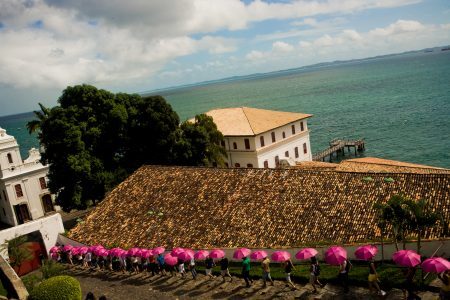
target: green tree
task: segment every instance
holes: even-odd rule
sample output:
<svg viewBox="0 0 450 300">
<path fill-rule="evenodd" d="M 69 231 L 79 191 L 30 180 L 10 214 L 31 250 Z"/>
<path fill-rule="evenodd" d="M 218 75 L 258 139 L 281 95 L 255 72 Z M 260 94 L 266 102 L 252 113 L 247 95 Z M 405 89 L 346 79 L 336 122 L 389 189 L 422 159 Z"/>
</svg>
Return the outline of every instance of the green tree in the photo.
<svg viewBox="0 0 450 300">
<path fill-rule="evenodd" d="M 389 224 L 392 231 L 394 241 L 397 251 L 399 250 L 398 241 L 403 241 L 403 249 L 405 249 L 405 233 L 408 227 L 408 220 L 407 218 L 408 214 L 406 206 L 405 199 L 402 195 L 395 195 L 390 198 L 386 204 L 382 204 L 378 203 L 373 206 L 379 211 L 379 218 L 378 223 L 382 226 Z"/>
<path fill-rule="evenodd" d="M 144 97 L 122 93 L 115 94 L 85 84 L 66 88 L 58 100 L 58 105 L 50 109 L 40 105 L 42 111 L 36 114 L 36 119 L 28 123 L 29 130 L 39 128 L 39 140 L 45 150 L 42 154 L 42 162 L 49 165 L 49 187 L 52 193 L 57 195 L 56 201 L 66 211 L 76 208 L 86 208 L 91 202 L 95 203 L 103 198 L 105 193 L 142 165 L 147 164 L 168 165 L 173 164 L 196 165 L 222 165 L 225 151 L 220 145 L 224 138 L 210 117 L 197 115 L 195 123 L 185 123 L 180 127 L 179 117 L 169 104 L 160 96 Z"/>
<path fill-rule="evenodd" d="M 177 142 L 176 157 L 176 162 L 181 165 L 206 166 L 223 166 L 226 155 L 225 148 L 221 145 L 224 141 L 222 133 L 218 130 L 216 125 L 211 117 L 204 114 L 196 115 L 194 121 L 187 121 L 181 124 Z"/>
<path fill-rule="evenodd" d="M 415 201 L 411 199 L 405 198 L 405 202 L 407 209 L 407 215 L 408 229 L 415 232 L 417 235 L 417 253 L 421 254 L 420 253 L 421 247 L 421 239 L 423 234 L 426 229 L 435 226 L 441 215 L 431 211 L 428 206 L 428 202 L 424 199 L 422 199 Z"/>
<path fill-rule="evenodd" d="M 48 116 L 50 112 L 50 110 L 40 103 L 37 104 L 39 105 L 41 110 L 39 111 L 34 111 L 34 114 L 37 119 L 31 121 L 27 123 L 26 127 L 27 127 L 29 133 L 31 134 L 39 130 L 40 129 L 40 125 Z"/>
</svg>

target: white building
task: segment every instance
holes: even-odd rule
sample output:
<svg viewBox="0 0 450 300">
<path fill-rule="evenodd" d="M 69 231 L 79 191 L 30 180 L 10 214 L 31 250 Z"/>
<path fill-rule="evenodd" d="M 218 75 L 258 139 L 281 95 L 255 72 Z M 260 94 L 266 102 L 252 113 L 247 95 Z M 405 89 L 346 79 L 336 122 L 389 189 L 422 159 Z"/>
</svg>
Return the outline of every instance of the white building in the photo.
<svg viewBox="0 0 450 300">
<path fill-rule="evenodd" d="M 244 107 L 238 108 L 229 108 L 212 110 L 206 113 L 213 118 L 214 122 L 225 137 L 225 146 L 227 153 L 227 166 L 234 167 L 275 168 L 286 162 L 290 165 L 295 165 L 295 162 L 304 161 L 311 161 L 312 159 L 307 119 L 313 115 L 308 114 L 276 111 Z"/>
<path fill-rule="evenodd" d="M 14 226 L 42 217 L 47 214 L 55 211 L 55 207 L 53 203 L 53 198 L 48 189 L 47 184 L 47 180 L 48 166 L 41 165 L 39 151 L 33 148 L 29 152 L 29 156 L 26 160 L 22 161 L 17 140 L 12 136 L 8 135 L 4 129 L 0 128 L 0 220 L 4 223 Z"/>
</svg>

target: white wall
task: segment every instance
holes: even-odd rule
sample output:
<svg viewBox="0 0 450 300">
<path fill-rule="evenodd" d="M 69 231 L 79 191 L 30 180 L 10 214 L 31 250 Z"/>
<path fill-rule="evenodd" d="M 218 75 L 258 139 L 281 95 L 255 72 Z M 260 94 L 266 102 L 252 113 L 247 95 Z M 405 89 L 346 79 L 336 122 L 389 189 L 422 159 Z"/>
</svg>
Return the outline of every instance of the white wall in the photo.
<svg viewBox="0 0 450 300">
<path fill-rule="evenodd" d="M 60 214 L 56 212 L 56 214 L 33 221 L 7 229 L 0 231 L 0 244 L 4 244 L 7 240 L 36 231 L 40 231 L 42 236 L 47 253 L 49 252 L 50 248 L 56 244 L 59 234 L 64 233 L 64 228 Z M 6 250 L 0 253 L 5 259 L 8 259 L 8 254 Z"/>
<path fill-rule="evenodd" d="M 239 163 L 241 168 L 251 164 L 255 167 L 263 168 L 265 159 L 269 164 L 269 168 L 275 168 L 275 157 L 278 156 L 280 160 L 286 159 L 292 162 L 299 161 L 312 161 L 311 149 L 307 124 L 307 119 L 301 121 L 297 121 L 253 137 L 225 137 L 225 147 L 227 151 L 227 162 L 230 167 L 235 167 L 235 163 Z M 245 139 L 249 139 L 250 145 L 250 149 L 245 149 Z M 305 142 L 307 146 L 307 152 L 305 155 L 302 147 Z M 298 147 L 299 158 L 295 158 L 295 147 Z M 261 147 L 260 137 L 264 136 L 264 147 Z M 271 132 L 275 132 L 275 143 L 272 142 Z M 295 133 L 292 133 L 292 125 L 295 125 Z M 237 149 L 233 149 L 233 143 L 237 143 Z M 289 157 L 285 157 L 285 151 L 289 151 Z M 303 122 L 303 132 L 301 130 L 300 122 Z M 285 138 L 283 138 L 283 131 L 285 134 Z"/>
</svg>

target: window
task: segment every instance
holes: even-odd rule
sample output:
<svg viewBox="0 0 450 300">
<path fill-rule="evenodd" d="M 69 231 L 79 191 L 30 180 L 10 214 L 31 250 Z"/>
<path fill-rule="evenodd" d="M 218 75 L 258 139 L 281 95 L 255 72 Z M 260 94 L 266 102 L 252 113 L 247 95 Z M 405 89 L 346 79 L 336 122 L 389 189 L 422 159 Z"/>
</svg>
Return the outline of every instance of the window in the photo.
<svg viewBox="0 0 450 300">
<path fill-rule="evenodd" d="M 307 144 L 305 143 L 303 143 L 303 150 L 304 154 L 307 154 Z"/>
<path fill-rule="evenodd" d="M 260 141 L 261 147 L 264 147 L 265 146 L 264 137 L 265 136 L 260 136 Z"/>
<path fill-rule="evenodd" d="M 250 149 L 250 143 L 249 139 L 244 139 L 245 147 L 245 149 Z"/>
<path fill-rule="evenodd" d="M 276 132 L 271 132 L 271 136 L 273 144 L 275 141 L 276 143 L 275 133 Z"/>
<path fill-rule="evenodd" d="M 238 168 L 240 168 L 240 164 L 239 163 L 235 163 L 235 167 Z"/>
<path fill-rule="evenodd" d="M 8 161 L 11 165 L 13 162 L 12 156 L 9 152 L 7 155 Z"/>
<path fill-rule="evenodd" d="M 264 162 L 264 168 L 269 168 L 268 163 L 268 162 L 266 159 Z"/>
<path fill-rule="evenodd" d="M 247 164 L 247 168 L 253 168 L 253 164 Z"/>
<path fill-rule="evenodd" d="M 225 148 L 225 141 L 222 140 L 221 142 L 221 146 Z"/>
<path fill-rule="evenodd" d="M 40 185 L 41 189 L 45 189 L 47 188 L 47 184 L 45 178 L 46 177 L 40 177 L 39 180 Z"/>
<path fill-rule="evenodd" d="M 295 134 L 295 125 L 291 125 L 292 133 L 293 134 Z"/>
<path fill-rule="evenodd" d="M 279 167 L 279 157 L 277 156 L 275 156 L 275 166 L 278 167 Z"/>
<path fill-rule="evenodd" d="M 294 150 L 295 154 L 295 158 L 298 158 L 299 156 L 299 154 L 298 147 L 295 147 Z"/>
<path fill-rule="evenodd" d="M 304 126 L 303 122 L 300 122 L 300 130 L 303 131 L 304 131 Z"/>
<path fill-rule="evenodd" d="M 286 151 L 285 153 L 285 157 L 289 157 L 289 151 Z"/>
<path fill-rule="evenodd" d="M 237 149 L 237 143 L 235 142 L 233 142 L 233 149 Z"/>
<path fill-rule="evenodd" d="M 2 190 L 4 199 L 5 201 L 9 201 L 8 200 L 5 190 Z"/>
<path fill-rule="evenodd" d="M 283 139 L 286 138 L 286 135 L 284 131 L 282 133 L 282 137 Z"/>
<path fill-rule="evenodd" d="M 15 185 L 16 196 L 19 197 L 23 197 L 23 192 L 20 184 L 16 184 L 18 185 Z"/>
</svg>

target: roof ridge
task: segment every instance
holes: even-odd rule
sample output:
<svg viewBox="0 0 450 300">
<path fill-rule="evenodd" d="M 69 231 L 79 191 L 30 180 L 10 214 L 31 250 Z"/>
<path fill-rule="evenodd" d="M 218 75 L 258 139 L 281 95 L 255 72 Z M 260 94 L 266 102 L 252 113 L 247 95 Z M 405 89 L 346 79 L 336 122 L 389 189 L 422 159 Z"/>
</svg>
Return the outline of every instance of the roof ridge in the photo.
<svg viewBox="0 0 450 300">
<path fill-rule="evenodd" d="M 248 108 L 244 106 L 241 107 L 241 108 L 244 114 L 245 118 L 246 118 L 249 125 L 251 129 L 253 134 L 256 135 L 255 130 L 254 130 L 250 121 L 247 116 L 246 111 L 245 113 L 245 108 Z"/>
</svg>

